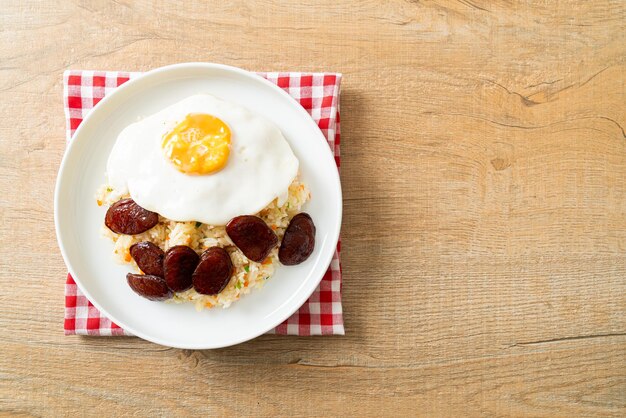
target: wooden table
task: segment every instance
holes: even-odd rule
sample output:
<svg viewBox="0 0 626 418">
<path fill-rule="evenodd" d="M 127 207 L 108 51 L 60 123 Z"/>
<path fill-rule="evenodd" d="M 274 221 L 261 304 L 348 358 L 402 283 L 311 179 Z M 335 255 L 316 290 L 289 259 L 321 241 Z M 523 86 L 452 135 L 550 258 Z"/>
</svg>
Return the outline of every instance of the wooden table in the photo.
<svg viewBox="0 0 626 418">
<path fill-rule="evenodd" d="M 198 2 L 185 6 L 121 0 L 108 3 L 97 1 L 3 2 L 0 20 L 0 153 L 0 261 L 0 342 L 0 411 L 28 415 L 84 415 L 341 416 L 626 416 L 626 220 L 625 3 L 620 1 L 548 2 L 518 5 L 480 0 L 449 2 L 414 1 Z M 62 329 L 64 265 L 56 244 L 53 221 L 53 186 L 64 146 L 62 71 L 69 68 L 143 70 L 184 61 L 215 61 L 254 70 L 341 71 L 344 75 L 342 103 L 342 180 L 344 191 L 343 254 L 346 337 L 308 338 L 265 336 L 235 347 L 212 351 L 167 349 L 135 338 L 64 337 Z"/>
</svg>

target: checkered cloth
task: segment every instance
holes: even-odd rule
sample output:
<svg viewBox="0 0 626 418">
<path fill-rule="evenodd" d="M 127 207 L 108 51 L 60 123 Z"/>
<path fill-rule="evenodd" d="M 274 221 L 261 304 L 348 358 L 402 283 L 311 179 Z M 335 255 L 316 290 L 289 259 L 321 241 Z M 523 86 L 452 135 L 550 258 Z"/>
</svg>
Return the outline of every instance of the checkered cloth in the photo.
<svg viewBox="0 0 626 418">
<path fill-rule="evenodd" d="M 282 88 L 301 104 L 311 115 L 322 131 L 334 153 L 336 164 L 340 167 L 340 133 L 339 100 L 341 75 L 332 73 L 272 73 L 257 73 Z M 341 297 L 340 241 L 329 267 L 318 287 L 309 299 L 296 313 L 269 333 L 306 336 L 317 335 L 344 334 Z M 105 96 L 130 79 L 140 76 L 141 73 L 106 71 L 73 71 L 64 72 L 64 102 L 66 121 L 67 141 L 71 139 L 76 129 L 92 108 Z M 65 322 L 64 326 L 66 335 L 131 335 L 100 313 L 83 294 L 70 275 L 68 274 L 65 289 Z"/>
</svg>

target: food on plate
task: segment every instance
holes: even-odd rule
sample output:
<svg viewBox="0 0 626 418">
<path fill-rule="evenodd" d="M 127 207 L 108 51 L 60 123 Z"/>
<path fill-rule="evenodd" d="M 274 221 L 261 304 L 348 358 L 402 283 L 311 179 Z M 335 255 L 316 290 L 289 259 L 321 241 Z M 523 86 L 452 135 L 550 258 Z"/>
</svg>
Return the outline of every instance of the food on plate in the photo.
<svg viewBox="0 0 626 418">
<path fill-rule="evenodd" d="M 169 299 L 172 295 L 172 291 L 168 287 L 163 278 L 158 276 L 127 273 L 127 281 L 132 290 L 141 296 L 154 301 L 161 301 Z"/>
<path fill-rule="evenodd" d="M 213 246 L 222 247 L 229 253 L 234 269 L 229 282 L 218 295 L 204 295 L 199 293 L 192 287 L 182 291 L 172 289 L 174 293 L 169 301 L 176 303 L 193 303 L 198 310 L 217 306 L 227 307 L 244 295 L 250 293 L 252 289 L 261 288 L 273 274 L 278 263 L 278 246 L 274 247 L 266 259 L 259 263 L 248 259 L 234 244 L 228 236 L 224 225 L 209 225 L 196 221 L 178 222 L 159 216 L 159 221 L 154 227 L 140 234 L 134 235 L 118 234 L 105 227 L 101 229 L 103 234 L 114 242 L 114 258 L 121 263 L 136 264 L 130 253 L 130 247 L 137 242 L 149 241 L 165 251 L 164 268 L 165 279 L 171 279 L 170 284 L 178 289 L 169 275 L 168 251 L 175 246 L 187 246 L 198 254 Z M 280 240 L 292 217 L 300 212 L 303 204 L 309 199 L 309 190 L 296 178 L 289 187 L 287 200 L 281 204 L 276 199 L 256 215 L 269 226 Z M 99 191 L 96 198 L 104 205 L 112 205 L 118 198 L 113 190 L 104 184 Z"/>
<path fill-rule="evenodd" d="M 128 273 L 128 285 L 138 294 L 151 300 L 163 300 L 176 303 L 192 302 L 198 308 L 227 307 L 254 288 L 260 288 L 273 273 L 281 258 L 288 266 L 307 260 L 314 248 L 315 228 L 310 216 L 298 214 L 310 197 L 308 189 L 298 178 L 299 163 L 278 127 L 263 117 L 233 103 L 223 101 L 210 95 L 199 94 L 187 98 L 126 127 L 119 135 L 107 162 L 107 183 L 100 188 L 96 197 L 98 204 L 108 206 L 102 233 L 113 240 L 115 257 L 121 262 L 135 265 L 141 274 Z M 288 241 L 280 245 L 280 239 Z"/>
<path fill-rule="evenodd" d="M 142 233 L 154 227 L 158 222 L 158 214 L 147 210 L 135 203 L 133 199 L 127 198 L 113 203 L 108 210 L 105 217 L 105 225 L 112 231 L 121 234 L 134 235 Z"/>
<path fill-rule="evenodd" d="M 236 104 L 220 100 L 214 96 L 198 94 L 187 98 L 126 127 L 119 135 L 107 162 L 108 185 L 120 197 L 127 194 L 141 207 L 174 221 L 197 221 L 211 225 L 225 225 L 230 219 L 243 214 L 256 214 L 277 198 L 283 203 L 289 186 L 298 174 L 299 162 L 279 128 L 267 119 Z"/>
<path fill-rule="evenodd" d="M 164 265 L 165 280 L 169 288 L 177 292 L 182 292 L 192 287 L 192 276 L 199 262 L 200 258 L 194 250 L 185 245 L 178 245 L 168 249 L 163 263 Z"/>
<path fill-rule="evenodd" d="M 271 251 L 278 243 L 278 239 L 276 235 L 268 225 L 260 217 L 249 215 L 244 215 L 233 218 L 226 226 L 226 232 L 228 236 L 233 242 L 244 254 L 249 259 L 257 262 L 261 262 L 268 256 Z"/>
<path fill-rule="evenodd" d="M 223 248 L 215 246 L 208 249 L 202 253 L 198 265 L 193 273 L 193 286 L 199 294 L 214 295 L 220 293 L 228 283 L 232 274 L 233 266 L 230 256 Z"/>
<path fill-rule="evenodd" d="M 149 275 L 155 275 L 160 277 L 164 277 L 163 261 L 165 256 L 163 250 L 151 242 L 144 241 L 132 245 L 130 248 L 130 254 L 132 258 L 143 273 Z"/>
<path fill-rule="evenodd" d="M 303 212 L 296 215 L 292 218 L 284 234 L 279 251 L 279 259 L 282 264 L 287 265 L 296 265 L 302 263 L 310 256 L 314 249 L 315 243 L 315 226 L 309 214 Z"/>
</svg>

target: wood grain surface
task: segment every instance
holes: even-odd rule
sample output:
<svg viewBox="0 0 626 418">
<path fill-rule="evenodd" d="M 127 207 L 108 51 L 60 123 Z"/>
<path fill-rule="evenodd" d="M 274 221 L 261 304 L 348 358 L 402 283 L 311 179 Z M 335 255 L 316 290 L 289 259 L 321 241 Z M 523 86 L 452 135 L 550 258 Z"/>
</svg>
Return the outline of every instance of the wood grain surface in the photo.
<svg viewBox="0 0 626 418">
<path fill-rule="evenodd" d="M 59 1 L 3 1 L 0 11 L 0 304 L 0 412 L 11 416 L 188 416 L 626 416 L 626 164 L 625 37 L 626 5 L 625 1 L 342 1 L 332 0 L 231 2 Z M 142 70 L 185 61 L 219 62 L 254 70 L 338 71 L 344 74 L 342 103 L 343 263 L 346 336 L 317 338 L 265 336 L 235 347 L 207 352 L 169 349 L 134 338 L 65 337 L 62 332 L 64 265 L 56 244 L 53 221 L 53 189 L 64 146 L 62 75 L 64 69 Z"/>
</svg>

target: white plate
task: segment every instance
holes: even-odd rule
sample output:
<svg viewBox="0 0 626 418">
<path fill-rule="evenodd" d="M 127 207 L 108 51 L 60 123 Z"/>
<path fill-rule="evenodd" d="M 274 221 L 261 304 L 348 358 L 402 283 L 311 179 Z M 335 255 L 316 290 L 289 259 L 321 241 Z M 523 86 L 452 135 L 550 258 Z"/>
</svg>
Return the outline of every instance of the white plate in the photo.
<svg viewBox="0 0 626 418">
<path fill-rule="evenodd" d="M 58 176 L 55 194 L 55 222 L 58 242 L 64 259 L 78 286 L 101 312 L 134 335 L 162 345 L 192 349 L 218 348 L 236 344 L 255 338 L 278 325 L 298 309 L 314 291 L 330 263 L 339 235 L 342 210 L 341 186 L 333 156 L 322 133 L 306 111 L 292 98 L 280 88 L 256 75 L 234 67 L 203 63 L 187 63 L 158 68 L 126 83 L 104 98 L 88 115 L 77 130 L 64 156 Z M 94 196 L 97 188 L 104 183 L 105 168 L 109 153 L 119 132 L 127 125 L 186 97 L 201 91 L 237 103 L 263 115 L 278 125 L 300 161 L 301 178 L 311 190 L 312 198 L 303 209 L 312 215 L 317 228 L 315 251 L 307 261 L 297 266 L 280 266 L 262 289 L 256 289 L 226 309 L 217 308 L 197 312 L 192 304 L 168 304 L 148 301 L 136 295 L 127 285 L 125 275 L 131 270 L 128 265 L 117 264 L 112 257 L 113 243 L 99 234 L 106 208 L 97 206 Z"/>
</svg>

